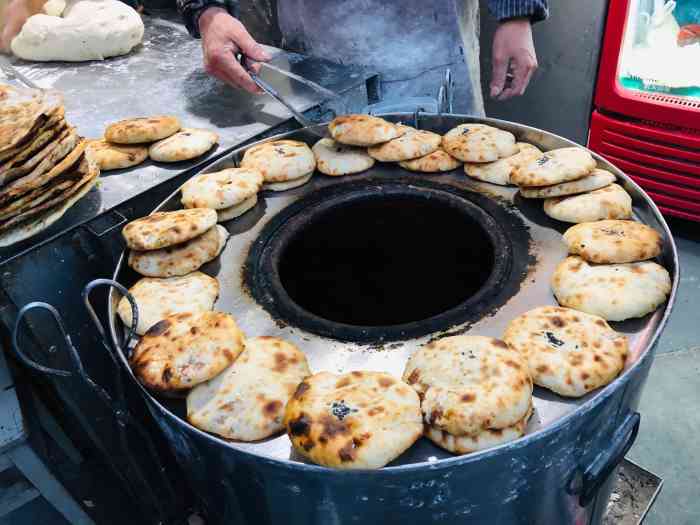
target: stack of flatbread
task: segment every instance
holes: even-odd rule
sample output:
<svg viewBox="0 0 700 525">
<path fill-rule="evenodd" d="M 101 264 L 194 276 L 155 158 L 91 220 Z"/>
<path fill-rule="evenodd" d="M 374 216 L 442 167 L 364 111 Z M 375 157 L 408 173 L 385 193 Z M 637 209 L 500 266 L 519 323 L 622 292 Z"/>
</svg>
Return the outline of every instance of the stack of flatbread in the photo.
<svg viewBox="0 0 700 525">
<path fill-rule="evenodd" d="M 62 96 L 58 92 L 19 88 L 0 84 L 0 246 L 8 246 L 37 234 L 58 220 L 64 213 L 93 187 L 99 175 L 99 168 L 91 155 L 85 152 L 85 142 L 66 121 Z"/>
<path fill-rule="evenodd" d="M 131 118 L 108 125 L 103 138 L 90 141 L 89 148 L 93 153 L 102 171 L 129 168 L 140 164 L 149 158 L 157 162 L 179 162 L 194 159 L 208 152 L 219 140 L 218 134 L 204 129 L 182 128 L 177 116 L 159 115 L 158 116 Z"/>
<path fill-rule="evenodd" d="M 514 440 L 523 435 L 532 412 L 532 382 L 526 357 L 501 340 L 487 337 L 471 336 L 453 336 L 425 345 L 409 358 L 403 376 L 404 380 L 414 388 L 420 397 L 426 437 L 452 453 L 463 454 L 478 451 Z"/>
<path fill-rule="evenodd" d="M 430 173 L 444 172 L 453 170 L 460 166 L 461 162 L 446 152 L 443 146 L 443 138 L 438 134 L 404 125 L 391 123 L 383 119 L 368 115 L 347 115 L 335 118 L 328 126 L 332 138 L 324 138 L 313 147 L 319 172 L 332 176 L 339 176 L 359 173 L 372 167 L 376 161 L 398 163 L 404 168 L 411 171 Z"/>
<path fill-rule="evenodd" d="M 534 151 L 533 156 L 511 173 L 511 182 L 519 186 L 521 196 L 530 199 L 544 198 L 544 212 L 552 218 L 565 222 L 579 223 L 610 219 L 629 219 L 632 214 L 632 202 L 630 197 L 622 187 L 615 183 L 616 176 L 605 170 L 597 168 L 595 159 L 586 149 L 578 147 L 567 147 L 537 155 Z"/>
<path fill-rule="evenodd" d="M 224 227 L 217 225 L 217 214 L 215 210 L 206 208 L 192 208 L 192 209 L 155 213 L 149 216 L 133 221 L 125 226 L 122 233 L 127 245 L 131 249 L 128 259 L 129 266 L 142 275 L 150 277 L 165 277 L 184 276 L 198 270 L 201 266 L 217 257 L 223 249 L 229 236 L 228 232 Z"/>
</svg>

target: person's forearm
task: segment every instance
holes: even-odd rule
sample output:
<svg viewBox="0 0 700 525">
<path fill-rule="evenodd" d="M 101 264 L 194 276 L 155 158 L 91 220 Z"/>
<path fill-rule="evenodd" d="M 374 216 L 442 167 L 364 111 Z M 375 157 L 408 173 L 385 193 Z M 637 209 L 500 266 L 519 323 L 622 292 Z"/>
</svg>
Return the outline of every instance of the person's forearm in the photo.
<svg viewBox="0 0 700 525">
<path fill-rule="evenodd" d="M 548 0 L 488 0 L 489 11 L 497 20 L 502 21 L 517 18 L 529 18 L 532 23 L 546 19 L 548 15 Z"/>
<path fill-rule="evenodd" d="M 192 36 L 196 38 L 200 37 L 199 23 L 199 18 L 204 11 L 210 7 L 216 7 L 224 9 L 233 16 L 237 17 L 239 13 L 239 4 L 238 0 L 177 0 L 177 6 L 187 29 Z"/>
</svg>

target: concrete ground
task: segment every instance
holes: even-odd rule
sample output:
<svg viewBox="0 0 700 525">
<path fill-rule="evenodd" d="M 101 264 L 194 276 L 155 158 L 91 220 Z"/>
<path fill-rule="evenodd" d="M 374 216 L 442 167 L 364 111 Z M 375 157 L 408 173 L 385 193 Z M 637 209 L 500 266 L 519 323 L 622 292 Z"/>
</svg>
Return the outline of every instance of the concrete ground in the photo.
<svg viewBox="0 0 700 525">
<path fill-rule="evenodd" d="M 628 456 L 636 463 L 664 479 L 664 486 L 644 525 L 696 525 L 700 523 L 700 448 L 696 439 L 700 432 L 700 225 L 678 221 L 669 221 L 679 250 L 681 269 L 681 281 L 678 298 L 668 325 L 657 346 L 657 355 L 642 397 L 640 409 L 642 418 L 639 436 Z"/>
<path fill-rule="evenodd" d="M 700 525 L 700 447 L 696 438 L 700 435 L 700 224 L 669 221 L 677 242 L 681 265 L 681 284 L 676 304 L 668 325 L 658 344 L 656 358 L 641 400 L 642 426 L 636 443 L 628 455 L 634 462 L 664 479 L 664 486 L 644 525 Z M 0 525 L 19 525 L 40 523 L 55 524 L 67 523 L 44 500 L 38 499 L 0 520 Z"/>
</svg>

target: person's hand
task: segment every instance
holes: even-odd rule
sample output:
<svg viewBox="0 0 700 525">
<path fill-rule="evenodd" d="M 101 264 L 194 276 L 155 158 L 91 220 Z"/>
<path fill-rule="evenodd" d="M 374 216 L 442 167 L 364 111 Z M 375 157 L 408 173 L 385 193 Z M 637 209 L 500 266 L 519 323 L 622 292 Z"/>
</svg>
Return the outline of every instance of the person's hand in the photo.
<svg viewBox="0 0 700 525">
<path fill-rule="evenodd" d="M 33 14 L 31 4 L 26 0 L 12 0 L 5 8 L 3 15 L 5 22 L 0 39 L 0 50 L 6 52 L 10 52 L 10 45 L 12 40 L 20 31 L 25 22 Z"/>
<path fill-rule="evenodd" d="M 525 91 L 535 70 L 538 66 L 532 35 L 530 20 L 523 18 L 510 20 L 500 24 L 494 35 L 492 53 L 492 61 L 493 67 L 490 88 L 490 96 L 499 100 L 505 100 L 517 95 L 522 95 Z M 509 65 L 512 71 L 512 82 L 508 87 L 505 82 L 509 72 Z"/>
<path fill-rule="evenodd" d="M 261 45 L 254 40 L 240 21 L 228 14 L 224 9 L 216 7 L 207 8 L 199 17 L 199 28 L 202 39 L 205 72 L 233 86 L 239 87 L 253 93 L 260 93 L 260 90 L 236 59 L 235 54 L 240 52 L 253 61 L 269 61 L 271 57 L 265 52 Z M 260 64 L 252 64 L 253 69 L 257 72 L 260 68 Z"/>
</svg>

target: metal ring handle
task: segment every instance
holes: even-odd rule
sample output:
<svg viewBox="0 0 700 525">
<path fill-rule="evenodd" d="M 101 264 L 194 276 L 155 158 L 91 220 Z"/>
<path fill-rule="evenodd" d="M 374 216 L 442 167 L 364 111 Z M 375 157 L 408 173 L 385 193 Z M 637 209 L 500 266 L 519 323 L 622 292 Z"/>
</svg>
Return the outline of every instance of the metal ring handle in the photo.
<svg viewBox="0 0 700 525">
<path fill-rule="evenodd" d="M 110 348 L 110 340 L 90 301 L 90 294 L 96 287 L 106 286 L 117 289 L 130 303 L 132 315 L 131 323 L 128 329 L 127 336 L 122 344 L 118 349 L 124 356 L 129 357 L 128 352 L 130 343 L 134 338 L 139 316 L 137 303 L 132 295 L 125 287 L 116 281 L 109 279 L 95 279 L 87 284 L 82 291 L 82 298 L 85 306 L 95 327 L 98 331 L 106 347 Z"/>
<path fill-rule="evenodd" d="M 613 436 L 610 448 L 604 452 L 584 471 L 579 500 L 580 506 L 585 507 L 591 503 L 600 487 L 624 458 L 634 443 L 638 434 L 641 417 L 637 411 L 628 416 Z"/>
<path fill-rule="evenodd" d="M 74 376 L 74 372 L 45 366 L 38 363 L 26 355 L 20 346 L 19 341 L 20 324 L 29 311 L 36 309 L 46 310 L 52 315 L 67 346 L 71 360 L 75 366 L 75 371 L 83 375 L 83 366 L 81 361 L 68 333 L 67 332 L 61 316 L 55 307 L 45 302 L 31 302 L 24 306 L 19 312 L 14 327 L 12 335 L 12 345 L 15 353 L 22 362 L 29 367 L 41 372 L 52 375 L 66 377 Z"/>
</svg>

